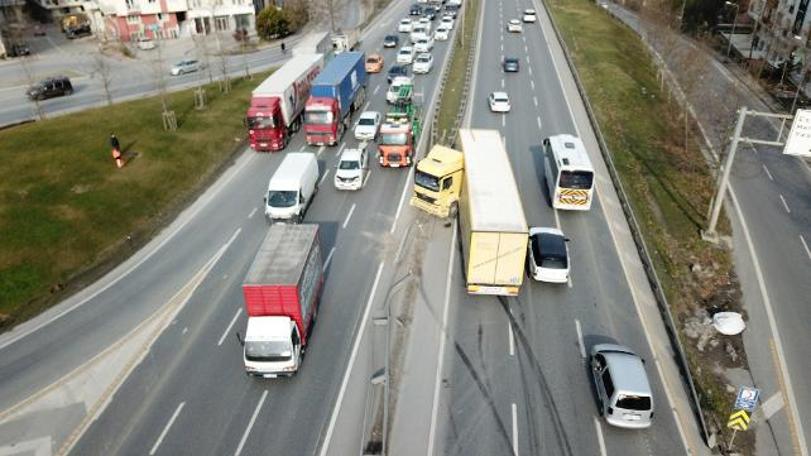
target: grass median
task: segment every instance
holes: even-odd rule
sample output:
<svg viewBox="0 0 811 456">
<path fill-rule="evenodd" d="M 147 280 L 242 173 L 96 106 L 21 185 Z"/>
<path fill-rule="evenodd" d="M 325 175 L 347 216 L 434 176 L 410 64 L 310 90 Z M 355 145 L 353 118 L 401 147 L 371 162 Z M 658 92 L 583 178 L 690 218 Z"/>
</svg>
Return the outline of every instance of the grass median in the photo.
<svg viewBox="0 0 811 456">
<path fill-rule="evenodd" d="M 678 326 L 709 426 L 712 431 L 725 432 L 723 424 L 735 395 L 725 388 L 728 381 L 721 372 L 726 368 L 747 366 L 740 337 L 728 338 L 716 346 L 701 343 L 684 329 L 700 316 L 714 310 L 740 310 L 739 289 L 734 274 L 730 252 L 702 241 L 698 233 L 707 223 L 706 212 L 713 193 L 714 179 L 694 134 L 685 135 L 681 109 L 660 88 L 656 70 L 643 43 L 634 32 L 616 22 L 591 0 L 569 0 L 562 2 L 552 0 L 551 4 L 554 18 L 571 53 L 639 223 Z M 720 230 L 729 233 L 729 222 L 724 218 Z M 738 353 L 737 362 L 728 355 L 730 349 Z"/>
<path fill-rule="evenodd" d="M 203 187 L 231 156 L 245 136 L 242 120 L 252 89 L 269 73 L 260 73 L 251 80 L 234 79 L 231 94 L 220 94 L 216 84 L 206 86 L 207 106 L 205 110 L 195 110 L 192 89 L 168 94 L 169 104 L 177 114 L 178 130 L 166 133 L 162 127 L 160 98 L 151 97 L 59 117 L 0 131 L 0 225 L 0 329 L 5 329 L 38 313 L 105 269 L 121 259 L 155 232 L 166 220 Z M 116 169 L 107 139 L 112 131 L 117 135 L 128 162 L 124 168 Z"/>
</svg>

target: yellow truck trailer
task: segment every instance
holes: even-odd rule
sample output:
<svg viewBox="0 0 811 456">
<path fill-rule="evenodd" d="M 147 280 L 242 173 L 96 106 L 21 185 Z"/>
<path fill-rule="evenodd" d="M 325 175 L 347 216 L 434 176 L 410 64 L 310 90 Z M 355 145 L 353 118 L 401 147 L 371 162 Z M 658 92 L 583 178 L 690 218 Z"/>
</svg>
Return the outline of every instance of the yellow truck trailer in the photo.
<svg viewBox="0 0 811 456">
<path fill-rule="evenodd" d="M 459 133 L 464 160 L 464 177 L 459 205 L 460 229 L 465 265 L 467 292 L 471 294 L 514 296 L 518 295 L 524 276 L 528 239 L 528 228 L 516 182 L 504 144 L 498 131 L 478 129 L 461 129 Z"/>
</svg>

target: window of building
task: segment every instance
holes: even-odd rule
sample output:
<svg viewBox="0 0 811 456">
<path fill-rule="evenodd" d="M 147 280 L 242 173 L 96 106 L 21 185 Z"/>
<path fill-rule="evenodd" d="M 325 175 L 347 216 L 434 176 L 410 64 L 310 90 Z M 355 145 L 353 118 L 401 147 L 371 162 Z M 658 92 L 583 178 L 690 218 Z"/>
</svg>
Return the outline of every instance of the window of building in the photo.
<svg viewBox="0 0 811 456">
<path fill-rule="evenodd" d="M 157 16 L 157 20 L 160 21 L 164 21 L 165 19 L 163 13 L 158 13 Z M 153 0 L 149 0 L 151 1 Z"/>
<path fill-rule="evenodd" d="M 132 25 L 136 25 L 140 24 L 140 16 L 138 15 L 128 15 L 127 18 L 127 23 Z"/>
<path fill-rule="evenodd" d="M 220 16 L 215 18 L 215 27 L 217 31 L 224 31 L 229 29 L 228 24 L 228 17 L 226 16 Z"/>
</svg>

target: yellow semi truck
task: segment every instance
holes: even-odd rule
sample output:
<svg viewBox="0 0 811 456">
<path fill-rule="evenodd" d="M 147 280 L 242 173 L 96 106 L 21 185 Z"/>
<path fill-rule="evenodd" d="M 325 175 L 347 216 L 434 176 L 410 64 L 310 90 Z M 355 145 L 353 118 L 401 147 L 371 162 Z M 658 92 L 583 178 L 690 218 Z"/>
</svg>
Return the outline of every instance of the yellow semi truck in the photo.
<svg viewBox="0 0 811 456">
<path fill-rule="evenodd" d="M 410 200 L 410 204 L 430 214 L 443 218 L 454 218 L 458 210 L 458 203 L 462 185 L 464 166 L 464 157 L 462 153 L 453 149 L 439 145 L 435 145 L 426 157 L 419 161 L 416 167 L 413 197 Z"/>
</svg>

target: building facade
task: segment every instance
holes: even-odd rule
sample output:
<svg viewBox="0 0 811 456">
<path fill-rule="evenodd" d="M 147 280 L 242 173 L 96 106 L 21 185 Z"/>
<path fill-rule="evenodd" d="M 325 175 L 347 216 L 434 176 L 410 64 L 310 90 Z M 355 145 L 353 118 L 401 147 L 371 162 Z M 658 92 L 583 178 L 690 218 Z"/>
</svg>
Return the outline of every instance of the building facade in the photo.
<svg viewBox="0 0 811 456">
<path fill-rule="evenodd" d="M 762 55 L 770 66 L 777 67 L 787 60 L 791 59 L 794 66 L 803 66 L 809 46 L 809 36 L 811 32 L 811 0 L 751 0 L 748 12 L 757 25 L 753 39 L 753 49 Z"/>
</svg>

